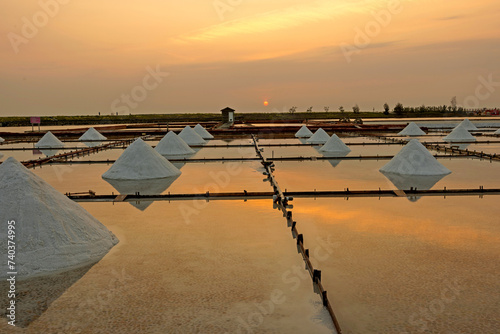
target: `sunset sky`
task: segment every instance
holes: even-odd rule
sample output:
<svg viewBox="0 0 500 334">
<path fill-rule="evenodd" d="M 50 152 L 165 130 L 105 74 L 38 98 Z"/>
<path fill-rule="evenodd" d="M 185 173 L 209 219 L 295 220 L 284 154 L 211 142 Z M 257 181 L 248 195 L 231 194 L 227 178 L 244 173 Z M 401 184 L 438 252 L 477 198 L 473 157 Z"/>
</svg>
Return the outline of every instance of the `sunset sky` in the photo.
<svg viewBox="0 0 500 334">
<path fill-rule="evenodd" d="M 382 109 L 384 101 L 393 106 L 397 101 L 410 106 L 448 104 L 453 96 L 457 96 L 458 104 L 467 107 L 500 107 L 500 3 L 496 0 L 447 0 L 441 1 L 419 0 L 384 1 L 376 0 L 246 0 L 186 0 L 180 1 L 152 0 L 136 1 L 21 0 L 1 2 L 0 7 L 0 65 L 0 115 L 41 115 L 134 113 L 215 112 L 228 105 L 239 111 L 286 111 L 294 105 L 301 111 L 311 106 L 318 112 L 326 106 L 336 110 L 341 104 L 347 110 L 357 103 L 362 110 Z"/>
</svg>

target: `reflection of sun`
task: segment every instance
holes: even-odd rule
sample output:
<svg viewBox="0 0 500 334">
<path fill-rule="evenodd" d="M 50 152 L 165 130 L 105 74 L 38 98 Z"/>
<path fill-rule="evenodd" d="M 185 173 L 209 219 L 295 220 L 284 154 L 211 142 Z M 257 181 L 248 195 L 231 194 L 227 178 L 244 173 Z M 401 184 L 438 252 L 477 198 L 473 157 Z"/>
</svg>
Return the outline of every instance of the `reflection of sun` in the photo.
<svg viewBox="0 0 500 334">
<path fill-rule="evenodd" d="M 265 105 L 263 106 L 268 106 L 269 103 L 266 99 L 263 104 Z"/>
</svg>

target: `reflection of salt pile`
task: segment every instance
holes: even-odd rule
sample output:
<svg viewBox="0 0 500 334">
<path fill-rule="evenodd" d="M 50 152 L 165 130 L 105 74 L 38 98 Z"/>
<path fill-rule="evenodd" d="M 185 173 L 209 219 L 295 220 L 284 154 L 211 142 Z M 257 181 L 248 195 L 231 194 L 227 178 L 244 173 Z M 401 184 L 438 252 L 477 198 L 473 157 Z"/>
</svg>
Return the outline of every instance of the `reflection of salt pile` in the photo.
<svg viewBox="0 0 500 334">
<path fill-rule="evenodd" d="M 412 188 L 419 190 L 429 190 L 446 175 L 404 175 L 388 172 L 381 172 L 395 185 L 397 189 L 402 190 L 409 190 Z M 415 202 L 420 199 L 421 196 L 408 196 L 408 199 L 413 202 Z"/>
<path fill-rule="evenodd" d="M 16 281 L 16 326 L 24 328 L 28 327 L 31 323 L 42 315 L 56 299 L 58 299 L 61 295 L 90 270 L 97 261 L 87 265 L 74 269 L 49 275 L 24 279 Z M 6 298 L 0 298 L 0 317 L 6 319 L 8 303 L 10 301 Z M 0 283 L 0 294 L 6 296 L 9 289 L 7 281 Z"/>
<path fill-rule="evenodd" d="M 387 164 L 380 169 L 381 172 L 387 172 L 405 175 L 445 175 L 451 173 L 451 171 L 438 162 L 436 158 L 416 139 L 413 139 L 401 149 L 399 153 L 394 156 Z"/>
<path fill-rule="evenodd" d="M 110 184 L 121 194 L 126 195 L 132 195 L 138 193 L 141 195 L 157 195 L 161 194 L 170 187 L 173 182 L 180 176 L 176 175 L 170 177 L 157 179 L 141 180 L 117 180 L 111 179 L 105 180 Z M 140 200 L 129 203 L 138 209 L 143 211 L 151 205 L 154 201 L 144 200 Z"/>
<path fill-rule="evenodd" d="M 180 156 L 192 154 L 196 152 L 191 148 L 180 138 L 172 131 L 169 131 L 160 141 L 155 148 L 157 152 L 164 156 Z"/>
<path fill-rule="evenodd" d="M 8 221 L 15 220 L 16 263 L 18 263 L 16 269 L 20 277 L 24 279 L 37 275 L 45 275 L 64 270 L 68 270 L 94 262 L 103 257 L 119 240 L 104 226 L 79 205 L 69 199 L 11 157 L 0 166 L 0 202 L 2 206 L 0 213 L 0 225 L 3 236 L 7 229 Z M 2 258 L 6 258 L 7 244 L 7 237 L 0 239 L 0 248 L 2 252 Z M 4 278 L 7 272 L 7 261 L 2 261 L 0 265 L 0 278 Z"/>
<path fill-rule="evenodd" d="M 469 132 L 461 122 L 450 134 L 449 134 L 443 138 L 444 141 L 453 142 L 469 142 L 476 141 L 476 138 L 472 135 Z"/>
<path fill-rule="evenodd" d="M 36 149 L 37 148 L 60 148 L 64 147 L 64 144 L 54 135 L 49 131 L 35 144 Z"/>
<path fill-rule="evenodd" d="M 101 176 L 105 179 L 132 180 L 154 179 L 165 178 L 179 175 L 182 173 L 166 159 L 141 139 L 139 138 L 130 145 L 122 154 L 111 167 L 111 168 Z"/>
<path fill-rule="evenodd" d="M 304 125 L 295 133 L 295 137 L 300 138 L 308 138 L 312 136 L 314 134 Z"/>
<path fill-rule="evenodd" d="M 197 133 L 191 128 L 191 127 L 187 126 L 179 133 L 179 137 L 183 140 L 189 145 L 202 145 L 206 143 L 206 141 Z"/>
<path fill-rule="evenodd" d="M 202 138 L 207 140 L 214 139 L 213 135 L 210 134 L 204 127 L 199 124 L 198 124 L 194 127 L 194 131 L 199 134 Z"/>
<path fill-rule="evenodd" d="M 323 144 L 327 142 L 330 138 L 330 136 L 321 128 L 320 128 L 305 142 L 312 144 Z"/>
<path fill-rule="evenodd" d="M 331 153 L 337 153 L 341 154 L 346 153 L 348 153 L 352 150 L 335 134 L 333 134 L 330 138 L 319 150 L 320 152 Z"/>
<path fill-rule="evenodd" d="M 416 123 L 412 122 L 410 122 L 403 130 L 398 133 L 398 135 L 405 136 L 421 136 L 426 135 L 426 133 L 420 129 L 420 128 Z"/>
<path fill-rule="evenodd" d="M 467 118 L 463 120 L 459 125 L 463 126 L 466 130 L 471 131 L 476 131 L 479 129 Z"/>
</svg>

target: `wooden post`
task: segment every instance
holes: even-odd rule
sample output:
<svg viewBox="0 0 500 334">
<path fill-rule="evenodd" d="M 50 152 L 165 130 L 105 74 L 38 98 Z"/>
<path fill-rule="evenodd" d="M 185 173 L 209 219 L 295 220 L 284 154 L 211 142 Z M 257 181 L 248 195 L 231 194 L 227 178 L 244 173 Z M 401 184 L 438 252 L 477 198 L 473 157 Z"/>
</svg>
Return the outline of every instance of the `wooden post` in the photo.
<svg viewBox="0 0 500 334">
<path fill-rule="evenodd" d="M 303 245 L 303 234 L 298 234 L 297 239 L 297 244 L 301 244 L 302 243 Z"/>
</svg>

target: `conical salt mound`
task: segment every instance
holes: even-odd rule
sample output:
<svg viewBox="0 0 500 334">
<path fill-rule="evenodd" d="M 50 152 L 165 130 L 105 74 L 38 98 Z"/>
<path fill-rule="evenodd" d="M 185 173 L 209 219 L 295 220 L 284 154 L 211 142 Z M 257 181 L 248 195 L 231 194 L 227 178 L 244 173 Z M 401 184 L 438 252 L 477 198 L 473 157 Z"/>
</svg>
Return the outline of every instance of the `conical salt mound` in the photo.
<svg viewBox="0 0 500 334">
<path fill-rule="evenodd" d="M 494 134 L 496 135 L 500 135 L 500 129 L 499 129 L 495 131 Z"/>
<path fill-rule="evenodd" d="M 37 148 L 60 148 L 64 147 L 64 143 L 63 143 L 54 135 L 49 131 L 35 144 L 36 149 Z"/>
<path fill-rule="evenodd" d="M 438 162 L 436 158 L 416 139 L 413 139 L 401 149 L 399 153 L 394 156 L 387 164 L 380 169 L 381 172 L 387 172 L 405 175 L 445 175 L 451 173 L 451 171 Z"/>
<path fill-rule="evenodd" d="M 305 142 L 312 144 L 323 144 L 327 142 L 330 138 L 330 136 L 321 128 L 320 128 Z"/>
<path fill-rule="evenodd" d="M 95 128 L 91 127 L 78 139 L 81 141 L 86 141 L 91 140 L 89 141 L 98 140 L 106 140 L 107 138 L 96 130 Z"/>
<path fill-rule="evenodd" d="M 460 125 L 464 126 L 466 130 L 471 131 L 477 131 L 478 129 L 470 120 L 466 118 L 458 125 Z"/>
<path fill-rule="evenodd" d="M 6 140 L 5 139 L 4 140 L 1 136 L 0 139 L 0 143 L 2 143 Z"/>
<path fill-rule="evenodd" d="M 102 178 L 106 179 L 129 180 L 140 180 L 164 178 L 179 175 L 182 173 L 167 160 L 141 139 L 139 138 L 130 145 L 115 162 L 108 171 L 103 174 Z"/>
<path fill-rule="evenodd" d="M 333 134 L 330 138 L 319 150 L 320 152 L 335 153 L 347 153 L 351 151 L 351 149 L 335 134 Z"/>
<path fill-rule="evenodd" d="M 180 132 L 179 137 L 183 140 L 189 145 L 202 145 L 206 143 L 206 141 L 196 132 L 195 132 L 191 127 L 187 126 Z"/>
<path fill-rule="evenodd" d="M 405 136 L 422 136 L 427 134 L 422 130 L 420 128 L 416 123 L 412 122 L 410 122 L 402 131 L 398 133 L 398 135 Z"/>
<path fill-rule="evenodd" d="M 309 138 L 313 135 L 312 131 L 311 131 L 304 125 L 295 133 L 295 137 L 298 138 Z"/>
<path fill-rule="evenodd" d="M 214 139 L 213 135 L 210 134 L 204 127 L 199 124 L 198 124 L 194 127 L 194 131 L 200 135 L 203 139 L 209 139 L 207 140 Z"/>
<path fill-rule="evenodd" d="M 194 154 L 196 152 L 191 148 L 180 138 L 172 131 L 169 131 L 160 141 L 155 148 L 157 152 L 164 156 L 174 156 Z"/>
<path fill-rule="evenodd" d="M 451 142 L 467 142 L 476 141 L 476 138 L 472 135 L 469 132 L 461 122 L 450 134 L 449 134 L 443 138 L 444 141 Z"/>
<path fill-rule="evenodd" d="M 7 240 L 8 222 L 15 221 L 16 267 L 19 277 L 28 278 L 37 275 L 43 275 L 86 265 L 102 258 L 119 240 L 102 224 L 79 205 L 60 193 L 42 179 L 27 169 L 11 156 L 0 167 L 0 202 L 2 206 L 0 213 L 0 226 L 3 236 L 0 241 L 0 249 L 3 258 L 7 259 Z M 7 261 L 2 261 L 0 265 L 0 278 L 4 278 L 8 272 Z"/>
</svg>

